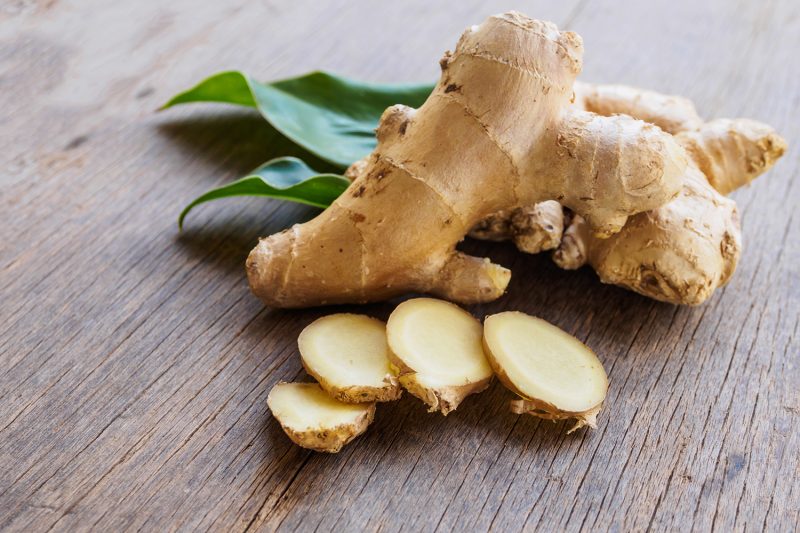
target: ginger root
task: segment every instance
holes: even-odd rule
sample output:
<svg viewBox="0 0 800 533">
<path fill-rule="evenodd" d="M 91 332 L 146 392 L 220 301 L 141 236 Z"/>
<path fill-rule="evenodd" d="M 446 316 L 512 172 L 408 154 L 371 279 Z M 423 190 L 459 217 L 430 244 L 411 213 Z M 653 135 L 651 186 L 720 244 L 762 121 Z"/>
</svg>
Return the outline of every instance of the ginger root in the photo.
<svg viewBox="0 0 800 533">
<path fill-rule="evenodd" d="M 692 156 L 692 161 L 686 173 L 683 189 L 676 199 L 654 210 L 631 217 L 621 232 L 606 240 L 595 239 L 579 215 L 573 217 L 558 249 L 553 255 L 554 261 L 563 268 L 574 269 L 589 263 L 603 282 L 623 286 L 648 297 L 673 304 L 698 305 L 706 301 L 717 288 L 727 283 L 735 270 L 741 253 L 741 233 L 736 203 L 721 194 L 745 184 L 772 165 L 785 149 L 785 143 L 770 127 L 754 121 L 737 119 L 711 121 L 696 131 L 679 133 L 676 137 Z"/>
<path fill-rule="evenodd" d="M 554 420 L 574 418 L 577 422 L 570 433 L 584 426 L 596 428 L 596 418 L 604 402 L 608 387 L 607 375 L 596 355 L 580 341 L 557 327 L 543 320 L 520 312 L 508 311 L 486 317 L 484 325 L 484 345 L 490 362 L 500 381 L 521 398 L 511 402 L 511 410 L 518 414 L 528 413 L 538 417 Z"/>
<path fill-rule="evenodd" d="M 303 365 L 307 372 L 316 379 L 322 388 L 335 399 L 350 403 L 398 400 L 402 391 L 396 376 L 391 372 L 385 322 L 362 315 L 340 313 L 322 317 L 304 328 L 297 340 Z"/>
<path fill-rule="evenodd" d="M 727 195 L 735 190 L 748 184 L 757 177 L 771 168 L 787 149 L 786 141 L 768 125 L 750 119 L 718 119 L 704 124 L 699 129 L 680 132 L 676 137 L 712 187 L 722 195 Z"/>
<path fill-rule="evenodd" d="M 454 410 L 468 395 L 486 390 L 494 375 L 485 355 L 482 344 L 482 326 L 474 317 L 458 306 L 445 301 L 428 298 L 416 298 L 402 303 L 392 312 L 387 323 L 387 332 L 391 360 L 402 386 L 429 406 L 429 411 L 440 411 L 444 416 Z"/>
<path fill-rule="evenodd" d="M 364 432 L 374 418 L 375 403 L 348 404 L 332 398 L 322 390 L 317 383 L 292 383 L 280 382 L 270 392 L 267 402 L 272 414 L 280 423 L 284 431 L 291 440 L 302 447 L 318 451 L 336 453 L 345 445 Z"/>
<path fill-rule="evenodd" d="M 621 231 L 607 239 L 597 239 L 580 216 L 567 212 L 562 227 L 552 221 L 558 218 L 557 207 L 549 205 L 547 218 L 540 216 L 542 204 L 519 209 L 513 213 L 498 213 L 482 221 L 481 226 L 492 228 L 490 236 L 486 231 L 472 231 L 471 236 L 495 240 L 514 239 L 520 250 L 530 253 L 557 248 L 552 257 L 561 268 L 574 269 L 589 263 L 603 282 L 622 286 L 649 297 L 674 304 L 699 305 L 708 299 L 715 289 L 725 284 L 734 271 L 741 253 L 741 232 L 735 203 L 723 196 L 748 183 L 771 167 L 786 149 L 786 142 L 768 125 L 745 119 L 721 119 L 702 124 L 689 100 L 623 86 L 590 86 L 582 83 L 583 91 L 594 96 L 577 98 L 575 103 L 606 113 L 628 112 L 676 132 L 675 138 L 690 156 L 682 190 L 674 200 L 656 209 L 631 217 Z M 549 243 L 539 247 L 530 243 Z"/>
<path fill-rule="evenodd" d="M 582 44 L 579 36 L 513 12 L 492 17 L 464 32 L 455 49 L 441 60 L 442 76 L 430 97 L 418 110 L 396 105 L 385 110 L 377 130 L 378 145 L 360 175 L 332 205 L 315 219 L 260 241 L 246 261 L 251 290 L 271 307 L 292 307 L 376 301 L 411 292 L 427 293 L 462 303 L 488 302 L 504 294 L 511 273 L 501 266 L 455 251 L 456 246 L 473 226 L 490 214 L 555 199 L 582 216 L 596 234 L 608 236 L 620 230 L 630 215 L 658 207 L 677 195 L 687 163 L 686 155 L 671 136 L 652 125 L 624 116 L 605 117 L 571 106 L 574 80 L 581 68 Z"/>
<path fill-rule="evenodd" d="M 656 125 L 666 132 L 672 134 L 700 127 L 703 123 L 691 101 L 683 97 L 622 85 L 595 84 L 575 81 L 573 105 L 577 108 L 607 116 L 622 114 Z M 562 206 L 553 200 L 537 204 L 520 207 L 511 211 L 501 211 L 490 215 L 481 221 L 470 231 L 469 236 L 477 239 L 497 241 L 512 240 L 520 251 L 533 254 L 556 249 L 560 245 L 566 222 Z M 352 178 L 363 170 L 363 160 L 352 164 L 345 175 Z"/>
</svg>

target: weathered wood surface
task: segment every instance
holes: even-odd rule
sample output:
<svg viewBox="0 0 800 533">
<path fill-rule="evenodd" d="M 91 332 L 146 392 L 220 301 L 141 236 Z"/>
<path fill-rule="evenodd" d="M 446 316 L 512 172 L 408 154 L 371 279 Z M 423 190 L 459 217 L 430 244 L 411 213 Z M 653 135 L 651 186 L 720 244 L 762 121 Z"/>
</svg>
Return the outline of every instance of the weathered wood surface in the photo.
<svg viewBox="0 0 800 533">
<path fill-rule="evenodd" d="M 465 27 L 509 6 L 508 2 L 250 2 L 9 0 L 0 4 L 0 517 L 0 529 L 12 531 L 165 529 L 434 530 L 797 530 L 800 514 L 800 275 L 798 155 L 800 90 L 800 3 L 793 0 L 766 2 L 534 2 L 514 7 L 582 33 L 587 50 L 584 79 L 635 84 L 690 96 L 707 117 L 748 116 L 772 123 L 793 145 L 776 169 L 736 196 L 743 216 L 746 253 L 731 284 L 700 308 L 676 308 L 600 284 L 590 271 L 561 272 L 544 257 L 523 257 L 504 245 L 466 243 L 466 249 L 491 256 L 515 271 L 509 296 L 471 310 L 478 316 L 504 308 L 537 314 L 574 333 L 598 351 L 611 377 L 610 396 L 598 429 L 566 436 L 565 426 L 507 413 L 508 394 L 497 384 L 446 418 L 427 413 L 412 397 L 381 407 L 369 432 L 336 456 L 315 454 L 291 445 L 267 411 L 266 396 L 274 382 L 302 378 L 295 336 L 320 310 L 288 312 L 264 309 L 248 291 L 242 261 L 257 238 L 314 213 L 312 209 L 269 201 L 228 200 L 193 212 L 183 235 L 177 233 L 176 216 L 187 200 L 287 149 L 254 114 L 209 105 L 154 114 L 169 95 L 220 69 L 240 67 L 267 80 L 321 68 L 374 80 L 429 80 L 437 76 L 437 60 Z M 390 304 L 360 309 L 385 319 Z"/>
</svg>

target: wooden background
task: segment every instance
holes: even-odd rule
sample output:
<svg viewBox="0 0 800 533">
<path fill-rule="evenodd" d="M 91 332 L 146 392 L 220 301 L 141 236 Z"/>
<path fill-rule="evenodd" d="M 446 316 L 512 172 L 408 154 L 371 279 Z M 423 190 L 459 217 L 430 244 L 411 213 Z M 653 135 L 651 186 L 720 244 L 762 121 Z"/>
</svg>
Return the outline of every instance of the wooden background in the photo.
<svg viewBox="0 0 800 533">
<path fill-rule="evenodd" d="M 460 530 L 794 530 L 800 517 L 800 274 L 798 156 L 800 92 L 800 4 L 796 1 L 521 2 L 225 1 L 3 0 L 0 4 L 0 517 L 0 529 L 12 531 L 134 530 Z M 258 238 L 316 213 L 310 208 L 263 200 L 226 200 L 196 209 L 179 235 L 175 221 L 182 206 L 204 190 L 233 179 L 274 155 L 294 152 L 253 113 L 220 106 L 194 106 L 158 114 L 153 111 L 171 95 L 219 69 L 240 68 L 266 80 L 322 68 L 375 81 L 428 81 L 438 76 L 438 59 L 466 26 L 511 7 L 580 32 L 586 45 L 584 80 L 635 84 L 690 96 L 705 117 L 747 116 L 771 123 L 788 139 L 791 149 L 773 171 L 736 195 L 743 217 L 745 253 L 733 281 L 699 309 L 667 306 L 600 283 L 591 271 L 561 272 L 546 257 L 522 256 L 506 245 L 465 243 L 470 252 L 487 254 L 514 271 L 510 294 L 494 304 L 471 308 L 477 316 L 513 308 L 541 316 L 572 332 L 597 351 L 611 376 L 610 394 L 598 430 L 566 435 L 567 426 L 507 413 L 508 393 L 497 384 L 446 418 L 426 412 L 413 397 L 380 408 L 371 430 L 337 455 L 316 454 L 292 445 L 268 413 L 265 396 L 276 381 L 302 379 L 295 337 L 321 310 L 287 312 L 264 308 L 247 290 L 243 260 Z M 391 304 L 357 308 L 385 319 Z"/>
</svg>

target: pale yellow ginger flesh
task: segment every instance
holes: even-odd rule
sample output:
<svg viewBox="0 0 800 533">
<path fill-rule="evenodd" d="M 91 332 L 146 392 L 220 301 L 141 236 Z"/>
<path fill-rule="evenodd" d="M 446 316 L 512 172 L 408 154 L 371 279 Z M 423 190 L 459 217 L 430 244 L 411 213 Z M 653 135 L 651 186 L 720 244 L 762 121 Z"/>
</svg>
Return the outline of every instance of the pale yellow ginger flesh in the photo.
<svg viewBox="0 0 800 533">
<path fill-rule="evenodd" d="M 390 368 L 385 322 L 359 314 L 340 313 L 322 317 L 309 325 L 299 335 L 298 344 L 303 365 L 309 374 L 314 377 L 328 394 L 342 402 L 368 402 L 397 400 L 403 391 Z"/>
<path fill-rule="evenodd" d="M 290 383 L 280 382 L 272 389 L 268 397 L 268 405 L 274 417 L 278 420 L 287 436 L 295 443 L 302 447 L 318 451 L 336 453 L 345 445 L 364 432 L 373 419 L 375 411 L 375 403 L 348 404 L 332 398 L 316 383 Z"/>
<path fill-rule="evenodd" d="M 510 406 L 515 413 L 527 413 L 547 419 L 576 419 L 577 423 L 570 432 L 586 425 L 595 428 L 597 415 L 605 399 L 608 387 L 607 375 L 597 356 L 584 344 L 559 328 L 541 319 L 519 312 L 510 311 L 488 316 L 484 323 L 484 341 L 486 353 L 497 376 L 507 387 L 521 397 Z"/>
<path fill-rule="evenodd" d="M 252 291 L 271 307 L 298 307 L 383 300 L 410 292 L 426 293 L 461 303 L 491 302 L 505 293 L 511 273 L 497 264 L 456 251 L 456 246 L 473 226 L 490 214 L 555 199 L 585 218 L 594 233 L 607 236 L 620 230 L 629 216 L 663 205 L 678 193 L 687 163 L 686 154 L 670 135 L 653 125 L 624 116 L 605 117 L 572 106 L 573 85 L 582 65 L 583 45 L 577 33 L 559 31 L 555 25 L 512 12 L 494 16 L 464 32 L 452 53 L 448 52 L 440 62 L 442 75 L 431 95 L 418 110 L 399 105 L 386 109 L 377 128 L 378 145 L 359 175 L 339 198 L 317 218 L 260 241 L 247 259 L 247 273 Z"/>
<path fill-rule="evenodd" d="M 402 302 L 392 313 L 386 325 L 392 363 L 399 374 L 399 380 L 403 387 L 428 405 L 430 411 L 439 411 L 445 415 L 456 409 L 466 396 L 484 390 L 490 383 L 493 373 L 484 353 L 482 342 L 482 328 L 478 320 L 461 308 L 448 302 L 429 298 L 419 298 Z"/>
</svg>

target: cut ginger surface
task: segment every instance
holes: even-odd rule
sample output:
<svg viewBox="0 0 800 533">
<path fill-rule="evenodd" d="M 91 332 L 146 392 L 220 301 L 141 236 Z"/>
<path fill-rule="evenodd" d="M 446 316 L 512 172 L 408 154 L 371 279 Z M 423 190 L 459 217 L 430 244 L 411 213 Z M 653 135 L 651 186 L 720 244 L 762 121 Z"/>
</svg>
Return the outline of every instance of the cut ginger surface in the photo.
<svg viewBox="0 0 800 533">
<path fill-rule="evenodd" d="M 302 447 L 325 452 L 338 452 L 345 445 L 364 432 L 373 419 L 375 410 L 375 403 L 348 404 L 332 398 L 315 383 L 290 383 L 280 382 L 271 390 L 267 401 L 271 411 L 291 440 Z"/>
<path fill-rule="evenodd" d="M 578 423 L 574 429 L 587 425 L 594 427 L 597 414 L 602 406 L 608 387 L 607 375 L 601 363 L 593 351 L 574 337 L 544 320 L 521 313 L 511 311 L 488 316 L 484 325 L 484 339 L 487 355 L 499 379 L 521 398 L 512 402 L 512 411 L 520 413 L 527 413 L 554 420 L 572 418 L 577 419 Z"/>
<path fill-rule="evenodd" d="M 390 367 L 385 322 L 366 316 L 346 313 L 340 313 L 323 317 L 313 322 L 302 331 L 298 339 L 298 344 L 304 367 L 320 384 L 325 391 L 336 399 L 347 402 L 391 401 L 399 398 L 402 390 Z"/>
<path fill-rule="evenodd" d="M 401 303 L 389 317 L 387 331 L 391 359 L 399 374 L 399 381 L 410 393 L 424 401 L 432 411 L 438 410 L 445 415 L 456 408 L 467 395 L 485 390 L 494 375 L 482 348 L 482 326 L 472 315 L 454 304 L 440 300 L 428 298 L 417 298 Z"/>
</svg>

